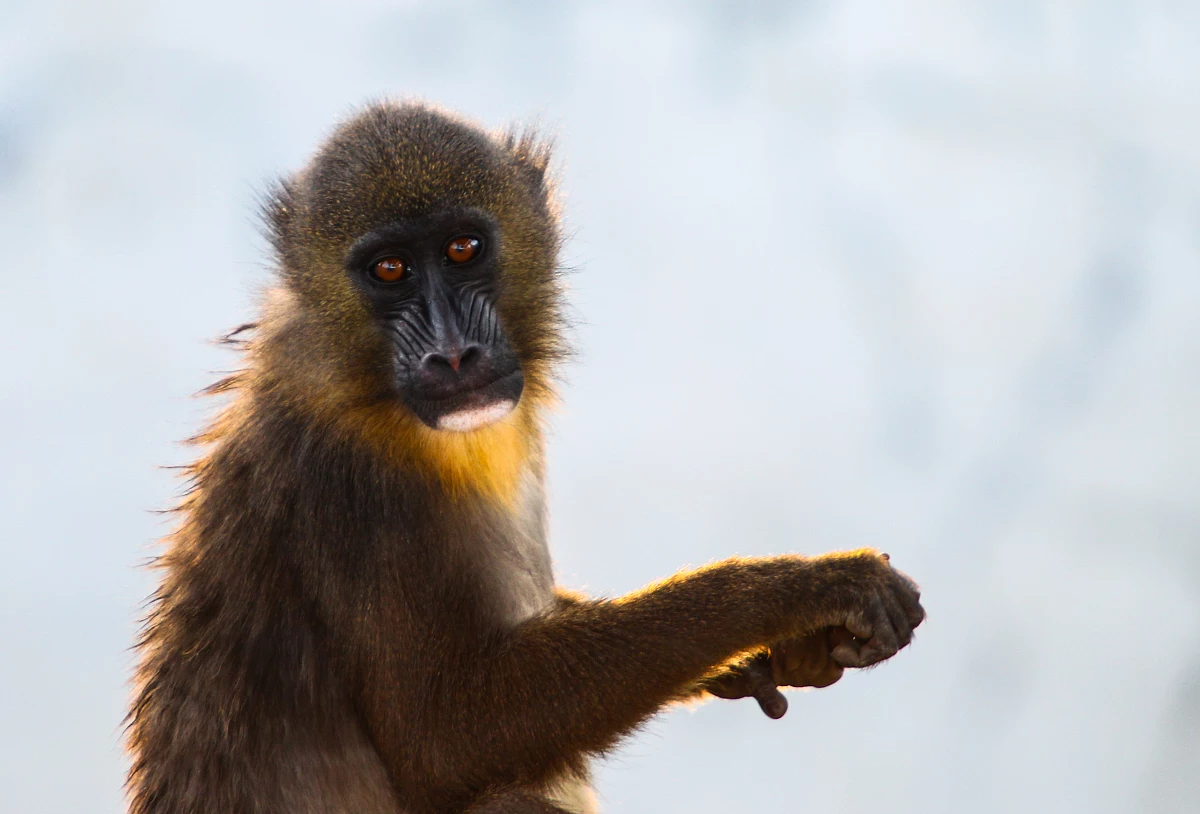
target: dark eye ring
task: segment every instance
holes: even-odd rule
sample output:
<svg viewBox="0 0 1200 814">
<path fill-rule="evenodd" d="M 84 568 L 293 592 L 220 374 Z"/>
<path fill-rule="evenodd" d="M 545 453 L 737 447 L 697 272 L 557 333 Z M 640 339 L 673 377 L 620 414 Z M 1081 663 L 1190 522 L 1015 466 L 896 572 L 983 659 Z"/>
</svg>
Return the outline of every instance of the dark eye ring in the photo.
<svg viewBox="0 0 1200 814">
<path fill-rule="evenodd" d="M 445 258 L 449 263 L 457 265 L 465 263 L 477 258 L 481 254 L 483 246 L 481 239 L 472 235 L 464 235 L 453 238 L 447 245 L 445 251 Z"/>
<path fill-rule="evenodd" d="M 392 284 L 400 282 L 408 271 L 408 264 L 401 258 L 393 256 L 378 259 L 372 266 L 369 273 L 372 278 L 378 282 L 385 284 Z"/>
</svg>

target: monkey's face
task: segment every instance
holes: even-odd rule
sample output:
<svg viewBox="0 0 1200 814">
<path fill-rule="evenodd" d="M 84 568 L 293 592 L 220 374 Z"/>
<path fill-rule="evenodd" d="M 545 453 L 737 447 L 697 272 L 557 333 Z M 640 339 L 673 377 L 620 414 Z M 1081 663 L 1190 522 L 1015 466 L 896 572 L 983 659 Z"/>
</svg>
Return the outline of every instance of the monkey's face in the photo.
<svg viewBox="0 0 1200 814">
<path fill-rule="evenodd" d="M 563 354 L 561 285 L 557 274 L 558 228 L 550 186 L 544 177 L 549 152 L 533 140 L 493 135 L 434 109 L 419 105 L 387 103 L 373 106 L 338 129 L 302 172 L 282 185 L 267 210 L 287 301 L 267 320 L 266 367 L 294 401 L 338 418 L 367 421 L 381 436 L 417 425 L 419 440 L 441 448 L 463 440 L 464 459 L 475 455 L 484 436 L 509 437 L 503 433 L 475 433 L 482 427 L 528 426 L 534 407 L 549 398 L 552 366 Z"/>
<path fill-rule="evenodd" d="M 386 336 L 395 391 L 411 411 L 430 427 L 445 431 L 467 432 L 501 419 L 516 407 L 524 387 L 524 374 L 518 357 L 511 345 L 496 308 L 499 232 L 496 222 L 480 209 L 461 207 L 390 224 L 363 234 L 347 254 L 346 271 L 365 296 L 380 330 Z"/>
</svg>

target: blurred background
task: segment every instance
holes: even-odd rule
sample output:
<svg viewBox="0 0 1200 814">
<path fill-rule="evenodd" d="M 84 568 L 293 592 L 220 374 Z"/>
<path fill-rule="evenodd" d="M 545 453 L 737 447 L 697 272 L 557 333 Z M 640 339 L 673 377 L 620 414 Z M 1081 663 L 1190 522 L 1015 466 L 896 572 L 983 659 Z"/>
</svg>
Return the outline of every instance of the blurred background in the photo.
<svg viewBox="0 0 1200 814">
<path fill-rule="evenodd" d="M 772 723 L 748 700 L 669 711 L 597 769 L 606 811 L 1197 812 L 1200 806 L 1200 6 L 1152 0 L 837 3 L 757 0 L 666 2 L 83 2 L 0 0 L 0 591 L 0 810 L 14 813 L 123 811 L 120 736 L 137 617 L 154 577 L 136 566 L 153 553 L 180 485 L 162 466 L 189 460 L 179 441 L 194 432 L 214 405 L 190 396 L 237 360 L 208 341 L 251 316 L 269 258 L 256 222 L 256 198 L 271 178 L 298 167 L 339 117 L 378 95 L 421 96 L 493 125 L 535 120 L 557 137 L 579 358 L 569 369 L 551 440 L 552 534 L 562 583 L 610 596 L 714 557 L 877 545 L 922 582 L 930 617 L 913 647 L 882 668 L 818 692 L 792 694 L 788 717 Z"/>
</svg>

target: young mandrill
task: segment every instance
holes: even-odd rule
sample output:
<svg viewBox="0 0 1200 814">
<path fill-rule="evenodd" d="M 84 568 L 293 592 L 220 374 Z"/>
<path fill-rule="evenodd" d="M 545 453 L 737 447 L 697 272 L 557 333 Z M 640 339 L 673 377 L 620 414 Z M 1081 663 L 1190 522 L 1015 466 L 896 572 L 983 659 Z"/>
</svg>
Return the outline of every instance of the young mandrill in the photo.
<svg viewBox="0 0 1200 814">
<path fill-rule="evenodd" d="M 707 692 L 724 697 L 755 696 L 773 718 L 787 707 L 776 685 L 826 686 L 848 668 L 877 664 L 907 645 L 924 616 L 916 586 L 876 551 L 731 559 L 682 573 L 616 600 L 591 599 L 556 589 L 545 537 L 542 420 L 564 348 L 557 211 L 547 171 L 548 149 L 529 136 L 495 135 L 424 104 L 383 103 L 370 106 L 337 128 L 306 168 L 280 185 L 265 210 L 279 269 L 257 324 L 246 326 L 245 368 L 209 389 L 233 398 L 198 440 L 206 445 L 160 564 L 163 576 L 144 629 L 128 731 L 131 811 L 136 814 L 399 814 L 593 811 L 587 764 L 668 704 Z"/>
</svg>

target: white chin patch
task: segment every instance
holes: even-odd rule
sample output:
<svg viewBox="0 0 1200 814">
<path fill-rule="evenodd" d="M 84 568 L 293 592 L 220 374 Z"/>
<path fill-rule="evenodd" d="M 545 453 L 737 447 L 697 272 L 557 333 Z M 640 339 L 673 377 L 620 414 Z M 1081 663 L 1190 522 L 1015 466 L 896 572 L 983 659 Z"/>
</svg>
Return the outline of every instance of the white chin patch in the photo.
<svg viewBox="0 0 1200 814">
<path fill-rule="evenodd" d="M 515 403 L 509 400 L 503 400 L 478 407 L 472 407 L 443 415 L 438 419 L 437 426 L 439 430 L 454 432 L 468 432 L 498 421 L 508 415 L 515 408 Z"/>
</svg>

